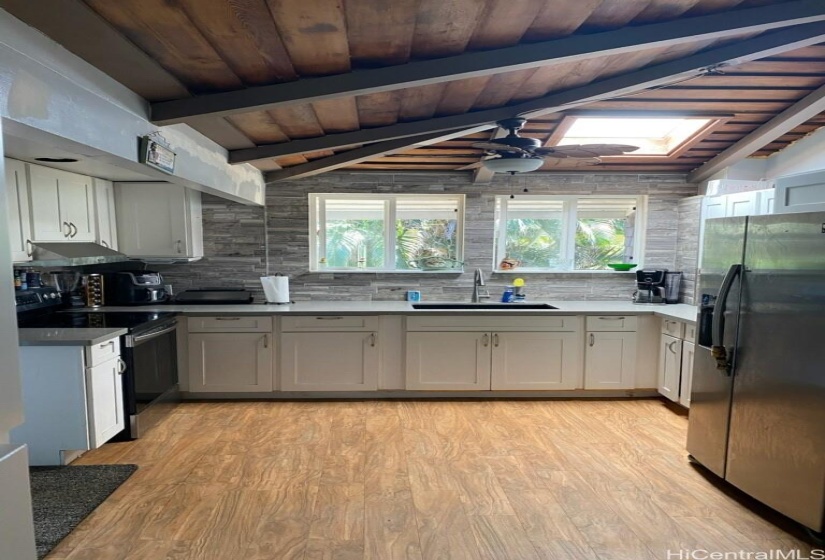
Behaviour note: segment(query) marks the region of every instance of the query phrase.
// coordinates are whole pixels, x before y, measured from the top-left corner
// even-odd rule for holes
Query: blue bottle
[[[501,302],[505,303],[509,303],[513,302],[514,298],[514,291],[512,287],[507,287],[504,291],[501,298]]]

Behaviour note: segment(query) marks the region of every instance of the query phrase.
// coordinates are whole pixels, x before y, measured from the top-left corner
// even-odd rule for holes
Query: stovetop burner
[[[162,312],[113,312],[91,311],[86,312],[73,310],[53,313],[32,317],[18,317],[18,327],[23,328],[122,328],[133,329],[146,327],[158,322],[174,317],[176,313]]]

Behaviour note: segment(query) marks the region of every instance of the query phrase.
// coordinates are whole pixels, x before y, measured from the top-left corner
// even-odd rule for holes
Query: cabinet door
[[[726,217],[732,217],[754,215],[758,213],[758,205],[757,207],[758,195],[756,191],[729,194],[728,196]]]
[[[694,353],[695,347],[694,343],[685,341],[682,346],[681,372],[681,376],[679,396],[679,402],[686,407],[690,407]]]
[[[408,332],[406,339],[406,388],[428,390],[490,390],[492,333],[478,332]]]
[[[189,392],[271,392],[273,388],[273,358],[272,335],[268,333],[211,333],[207,334],[189,334],[188,342]]]
[[[580,333],[568,332],[505,332],[492,334],[492,361],[491,384],[492,389],[527,390],[558,390],[575,389],[580,387],[581,372],[580,345]]]
[[[114,204],[114,187],[112,182],[99,179],[94,179],[94,194],[96,218],[96,242],[106,247],[117,250],[116,223],[116,216]]]
[[[137,257],[185,257],[188,240],[187,229],[189,225],[186,196],[184,187],[167,183],[117,183],[115,187],[115,200],[119,249],[127,255]]]
[[[660,338],[659,361],[658,390],[660,394],[675,402],[679,400],[681,363],[682,361],[682,340],[675,337],[664,334]]]
[[[96,448],[102,445],[125,428],[125,415],[123,399],[122,363],[119,358],[115,358],[86,369],[87,412],[88,416],[90,448]]]
[[[58,182],[59,172],[53,169],[35,165],[29,165],[30,187],[30,207],[32,222],[33,241],[67,241],[71,229],[67,221],[62,218]]]
[[[379,355],[376,334],[367,332],[317,332],[315,333],[284,333],[281,337],[280,357],[281,384],[280,389],[284,391],[368,391],[377,390],[378,381]]]
[[[637,344],[636,339],[636,333],[628,332],[588,332],[587,337],[587,343],[585,355],[585,389],[629,389],[634,387]]]
[[[759,196],[758,215],[768,215],[774,213],[776,194],[774,189],[766,189],[758,192]]]
[[[30,261],[32,257],[30,253],[31,227],[29,208],[29,187],[24,163],[16,160],[5,159],[5,177],[7,192],[9,228],[12,256],[14,262]]]
[[[72,229],[69,237],[69,241],[96,241],[96,232],[93,185],[91,178],[73,173],[58,171],[58,186],[61,220],[69,223]]]

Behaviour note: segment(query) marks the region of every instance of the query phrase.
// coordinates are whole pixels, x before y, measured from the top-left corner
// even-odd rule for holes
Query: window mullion
[[[563,261],[567,270],[574,270],[575,266],[575,240],[577,225],[577,200],[565,200],[563,207],[563,237],[562,241],[563,253]]]
[[[499,220],[498,243],[496,249],[496,253],[494,256],[493,270],[498,269],[500,264],[507,256],[506,252],[507,230],[507,199],[500,196],[498,200],[499,214]]]
[[[313,239],[317,236],[317,243],[311,243],[310,250],[311,259],[313,259],[313,269],[317,269],[321,268],[321,259],[327,263],[326,254],[326,199],[320,196],[311,202],[316,205],[317,212],[314,222],[310,224],[312,234],[309,238]]]
[[[396,204],[397,198],[391,198],[385,202],[385,221],[384,230],[385,234],[384,253],[384,264],[383,268],[386,270],[395,270],[396,237],[395,234],[396,226],[395,228],[397,211]]]

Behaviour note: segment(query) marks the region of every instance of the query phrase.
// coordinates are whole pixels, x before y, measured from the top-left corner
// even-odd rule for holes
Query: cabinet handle
[[[671,353],[676,354],[676,352],[673,347],[678,341],[672,341],[672,342],[668,344],[668,349]]]
[[[494,347],[499,347],[499,337],[498,333],[494,333],[496,334],[493,334],[493,343]]]
[[[120,358],[118,358],[117,361],[118,362],[117,367],[117,373],[121,375],[126,371],[127,367],[125,362]]]
[[[176,250],[178,254],[181,254],[182,252],[182,240],[177,240],[176,243]]]
[[[269,348],[269,335],[267,334],[265,334],[263,339],[264,341],[264,348]]]
[[[109,244],[104,240],[101,240],[101,243],[104,247],[109,248]]]
[[[371,347],[375,347],[376,345],[376,333],[371,333],[370,338],[370,345]]]
[[[320,317],[316,317],[316,320],[340,320],[344,318],[343,316],[326,316]]]
[[[606,320],[610,321],[619,320],[623,320],[626,318],[623,316],[612,316],[610,317],[599,317],[599,320]]]
[[[214,318],[218,321],[237,321],[241,319],[240,317],[216,317],[218,318]]]
[[[32,240],[27,239],[25,243],[26,243],[26,253],[28,257],[32,257],[33,253],[33,245],[31,241]]]
[[[590,333],[589,338],[589,346],[592,347],[593,347],[595,342],[595,338],[593,333]]]
[[[77,235],[78,231],[78,229],[75,224],[74,224],[70,222],[69,224],[72,229],[72,233],[71,233],[70,237],[73,238]]]
[[[72,230],[71,231],[71,227],[69,223],[64,221],[62,224],[68,231],[67,233],[63,233],[64,237],[69,238]]]
[[[489,335],[485,333],[482,338],[482,344],[484,347],[488,347],[489,345]]]

